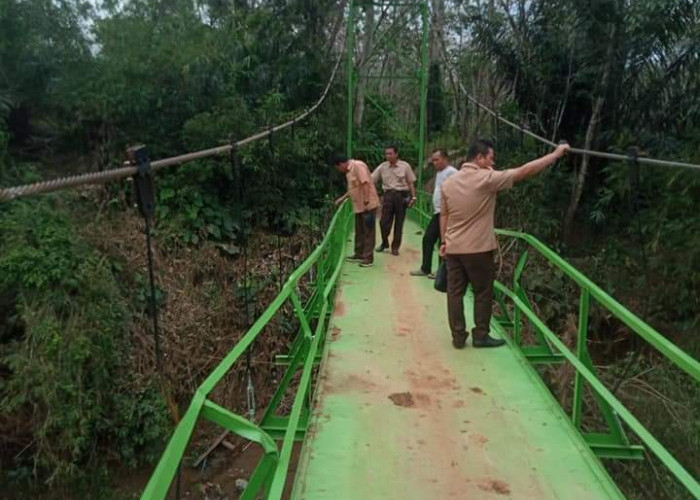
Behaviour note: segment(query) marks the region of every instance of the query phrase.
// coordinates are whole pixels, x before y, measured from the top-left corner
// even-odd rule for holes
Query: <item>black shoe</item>
[[[453,335],[452,343],[455,349],[462,349],[465,347],[466,343],[467,335],[460,337],[454,337]]]
[[[431,275],[429,274],[431,273],[426,273],[421,267],[420,269],[412,271],[411,270],[409,274],[412,276],[416,276],[423,277]]]
[[[505,345],[505,340],[501,339],[496,339],[491,337],[487,335],[484,339],[474,339],[472,345],[476,348],[486,348],[499,347]]]
[[[389,247],[382,244],[378,247],[377,247],[375,251],[380,253],[387,249]]]
[[[392,248],[391,253],[394,256],[398,256],[399,254],[399,253],[398,249],[393,249]]]

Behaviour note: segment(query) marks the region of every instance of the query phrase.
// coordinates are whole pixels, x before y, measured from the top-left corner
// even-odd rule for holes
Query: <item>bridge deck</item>
[[[292,499],[475,499],[506,498],[542,500],[620,499],[624,498],[568,421],[537,376],[527,366],[522,356],[507,347],[491,350],[453,349],[447,325],[445,296],[433,290],[431,279],[411,277],[408,272],[416,267],[420,259],[418,226],[407,220],[404,247],[400,256],[377,255],[375,268],[363,269],[348,262],[343,269],[316,398],[314,413],[299,464]]]

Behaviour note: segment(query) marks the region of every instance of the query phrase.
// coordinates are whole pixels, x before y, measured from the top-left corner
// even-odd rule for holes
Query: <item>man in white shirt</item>
[[[422,241],[422,264],[419,269],[410,273],[413,276],[427,276],[434,279],[434,274],[431,272],[433,253],[436,244],[440,237],[440,228],[441,188],[443,181],[458,171],[453,166],[449,164],[447,152],[443,149],[437,149],[432,152],[431,161],[433,166],[437,172],[433,195],[433,204],[434,214],[430,221],[428,226],[425,231]]]

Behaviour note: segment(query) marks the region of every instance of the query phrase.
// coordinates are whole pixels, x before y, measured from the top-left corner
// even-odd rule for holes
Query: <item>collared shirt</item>
[[[388,162],[381,163],[372,173],[372,179],[375,184],[381,179],[382,183],[382,187],[385,192],[389,190],[409,191],[409,183],[412,184],[417,180],[411,168],[410,164],[399,159],[396,164],[392,165]]]
[[[435,180],[435,186],[433,196],[433,200],[434,213],[436,214],[440,213],[441,201],[441,186],[443,182],[457,171],[452,165],[449,165],[437,173]]]
[[[362,161],[351,159],[348,165],[348,170],[346,173],[346,178],[348,186],[348,192],[352,201],[354,213],[360,213],[378,208],[379,204],[379,200],[376,189],[373,182],[371,182],[371,176],[368,166]],[[368,192],[368,197],[365,196]]]
[[[494,216],[497,192],[511,188],[513,184],[513,170],[498,171],[491,169],[482,169],[471,163],[465,163],[457,173],[453,175],[442,184],[442,199],[441,214],[447,214],[448,218],[445,238],[446,242],[446,253],[451,254],[469,254],[485,252],[498,248],[494,228]]]

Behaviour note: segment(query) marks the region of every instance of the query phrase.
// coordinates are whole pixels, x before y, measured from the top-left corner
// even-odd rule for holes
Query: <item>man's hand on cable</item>
[[[570,145],[566,142],[561,142],[555,149],[554,153],[560,158],[566,155],[570,148]]]
[[[344,195],[338,198],[334,201],[334,203],[336,206],[341,204],[341,203],[345,201],[345,200],[348,196],[349,195],[345,194]]]

